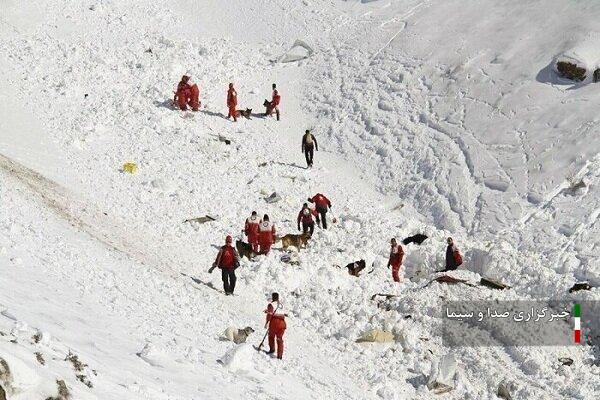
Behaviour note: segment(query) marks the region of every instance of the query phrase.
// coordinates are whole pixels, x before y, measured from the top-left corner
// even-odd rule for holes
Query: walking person
[[[227,98],[228,114],[227,118],[233,117],[234,122],[238,121],[237,120],[236,109],[238,103],[237,102],[237,93],[234,87],[233,83],[229,83],[229,88],[227,94]]]
[[[331,208],[331,203],[327,197],[320,193],[318,193],[311,198],[308,198],[308,202],[315,203],[317,213],[316,218],[317,224],[324,229],[327,229],[327,222],[326,215],[327,211]]]
[[[272,86],[273,91],[272,96],[272,101],[265,100],[264,104],[266,108],[265,116],[271,116],[274,112],[278,121],[280,120],[280,116],[279,105],[281,101],[281,97],[277,89],[275,83],[273,83]]]
[[[308,234],[312,237],[314,230],[314,221],[313,217],[316,212],[308,207],[308,203],[304,203],[302,208],[299,213],[297,218],[298,230],[303,232],[303,234]],[[302,224],[302,230],[300,226],[300,225]]]
[[[232,237],[227,235],[225,245],[220,248],[215,261],[209,271],[210,274],[217,267],[221,269],[223,285],[223,289],[226,295],[233,295],[236,283],[235,269],[239,266],[239,256],[236,250],[232,245]]]
[[[275,292],[276,293],[272,293],[271,301],[268,305],[265,311],[266,315],[266,319],[265,328],[268,328],[268,337],[269,349],[268,354],[273,354],[276,352],[278,359],[282,359],[284,348],[283,336],[286,329],[286,324],[285,320],[286,314],[282,312],[283,306],[279,300],[279,294]]]
[[[265,214],[259,226],[259,239],[260,253],[265,255],[269,253],[271,247],[275,241],[276,236],[276,232],[275,227],[269,220],[269,216]]]
[[[314,150],[318,151],[318,144],[316,139],[308,129],[307,129],[304,134],[302,138],[302,152],[304,153],[307,165],[307,168],[311,168],[313,165]]]
[[[252,247],[252,252],[258,253],[259,249],[259,226],[261,222],[260,218],[258,216],[256,211],[252,211],[251,215],[248,219],[247,217],[244,228],[244,232],[247,237],[248,242]]]
[[[400,282],[399,271],[403,260],[404,252],[402,246],[398,244],[395,238],[392,238],[390,243],[391,247],[389,259],[387,266],[388,268],[392,267],[392,277],[395,282]]]

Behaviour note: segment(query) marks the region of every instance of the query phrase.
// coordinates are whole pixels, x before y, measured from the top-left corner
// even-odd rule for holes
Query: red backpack
[[[221,256],[220,262],[220,266],[226,268],[230,268],[234,266],[235,262],[235,258],[234,251],[233,247],[229,246],[224,246]]]
[[[459,251],[457,250],[456,249],[453,253],[454,260],[457,267],[461,265],[462,265],[463,261],[462,257]]]

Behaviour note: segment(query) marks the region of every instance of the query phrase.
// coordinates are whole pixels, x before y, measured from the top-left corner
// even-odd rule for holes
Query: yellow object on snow
[[[360,337],[360,338],[355,341],[359,343],[364,342],[373,342],[378,343],[395,342],[393,333],[375,329],[367,332]]]
[[[136,164],[134,163],[128,162],[124,164],[123,165],[123,171],[128,173],[133,174],[137,172],[138,168]]]

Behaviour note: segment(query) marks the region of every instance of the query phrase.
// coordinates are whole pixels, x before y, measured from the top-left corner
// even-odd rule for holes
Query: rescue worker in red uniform
[[[193,83],[191,79],[188,75],[184,75],[178,85],[175,94],[173,101],[182,111],[186,111],[189,104],[193,111],[198,111],[200,103],[199,100],[199,89],[197,84]]]
[[[248,239],[248,243],[252,246],[252,250],[257,254],[259,250],[259,226],[261,222],[260,218],[258,216],[256,211],[252,211],[252,213],[250,217],[246,219],[244,230],[244,232]]]
[[[314,221],[313,216],[316,212],[308,207],[308,203],[304,203],[303,206],[298,215],[297,222],[299,232],[301,230],[300,225],[302,222],[302,229],[303,235],[307,233],[312,237],[314,230]]]
[[[273,243],[275,242],[276,234],[275,226],[269,221],[269,217],[265,214],[259,226],[259,238],[260,254],[268,254]]]
[[[233,117],[233,121],[237,121],[236,111],[237,103],[237,93],[235,89],[234,88],[233,83],[229,83],[229,88],[227,94],[227,98],[228,114],[227,118]]]
[[[460,252],[453,241],[452,237],[447,237],[447,245],[445,258],[446,264],[446,268],[442,271],[447,271],[456,270],[463,263],[462,256]]]
[[[331,203],[322,193],[318,193],[311,198],[308,198],[308,202],[315,203],[316,209],[317,214],[316,219],[318,225],[321,226],[321,221],[323,229],[327,229],[327,224],[326,215],[327,211],[331,208]]]
[[[268,328],[268,335],[269,349],[268,354],[272,354],[275,353],[275,341],[277,345],[277,358],[282,359],[284,347],[283,337],[286,327],[285,317],[288,315],[282,312],[283,305],[279,301],[279,297],[278,293],[273,293],[272,298],[265,311],[267,315],[266,318],[265,328]]]
[[[266,108],[265,116],[272,116],[273,112],[275,112],[278,121],[279,119],[280,121],[280,112],[278,107],[280,103],[281,99],[281,97],[279,94],[275,84],[273,84],[273,88],[272,99],[270,102],[266,102],[265,104]]]
[[[225,245],[221,247],[213,264],[209,271],[210,274],[217,267],[221,269],[222,274],[223,288],[226,295],[233,295],[235,287],[236,281],[235,269],[239,266],[239,256],[236,250],[232,245],[232,237],[227,235]]]
[[[402,246],[398,244],[395,238],[391,238],[391,247],[389,259],[387,267],[389,268],[392,267],[392,277],[395,282],[400,282],[399,271],[403,260],[404,252]]]

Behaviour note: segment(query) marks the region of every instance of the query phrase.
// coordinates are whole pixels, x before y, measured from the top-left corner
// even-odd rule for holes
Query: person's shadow
[[[251,117],[262,119],[266,119],[265,113],[260,113],[256,112],[258,113],[251,113]]]
[[[167,99],[162,101],[156,100],[154,101],[154,105],[159,108],[165,108],[171,110],[177,110],[177,109],[174,105],[172,99]]]
[[[198,112],[200,112],[209,116],[218,117],[220,117],[226,119],[226,115],[220,112],[215,112],[207,110],[201,110]]]
[[[308,167],[303,167],[295,163],[286,163],[277,161],[273,161],[270,163],[277,165],[285,166],[302,169],[308,169]]]

